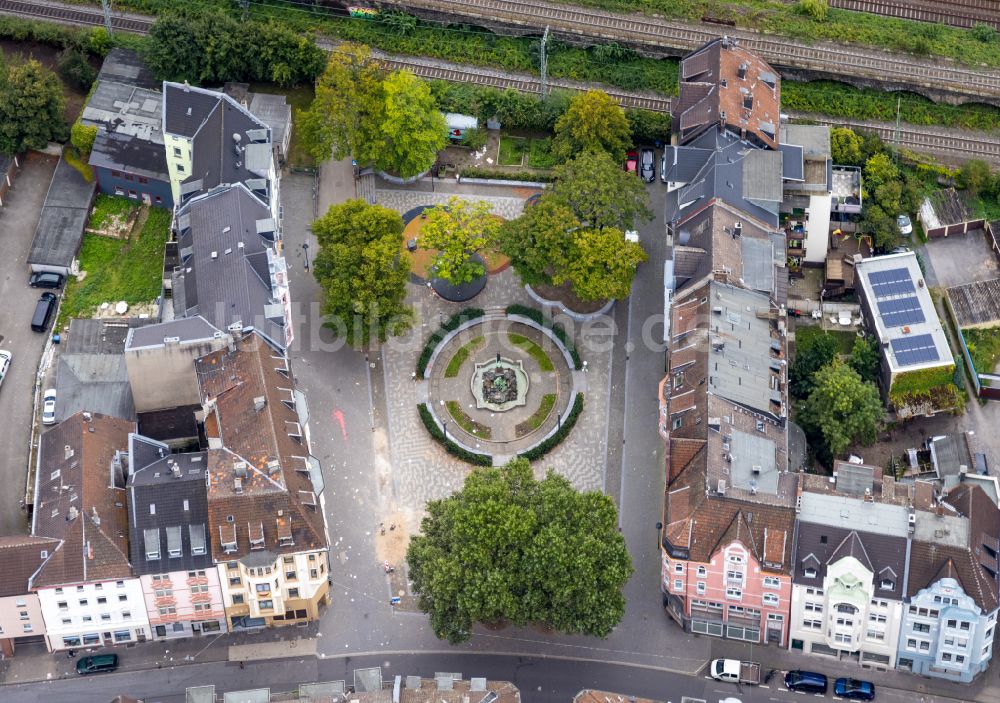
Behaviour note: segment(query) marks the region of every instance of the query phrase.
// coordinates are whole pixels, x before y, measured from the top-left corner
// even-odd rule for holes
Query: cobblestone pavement
[[[441,300],[425,286],[408,284],[408,300],[416,309],[417,319],[411,335],[388,342],[383,353],[393,477],[397,497],[419,513],[428,500],[445,497],[460,488],[471,467],[451,457],[429,437],[416,412],[416,404],[426,399],[417,396],[418,385],[412,379],[417,359],[424,343],[444,319],[460,310],[461,306]],[[600,490],[603,486],[608,398],[607,393],[611,351],[610,344],[590,351],[588,342],[600,337],[599,333],[574,329],[571,320],[556,318],[567,326],[587,363],[585,409],[568,439],[534,467],[539,475],[549,467],[567,478],[579,489]],[[512,269],[491,277],[485,290],[469,304],[485,309],[500,309],[511,303],[532,304]]]
[[[414,190],[397,190],[381,189],[376,191],[376,199],[379,204],[404,214],[414,208],[424,205],[434,205],[447,202],[456,193],[446,192],[426,192]],[[523,209],[524,199],[515,197],[485,196],[461,194],[462,198],[469,201],[485,201],[491,204],[493,213],[505,219],[513,219],[519,216]]]

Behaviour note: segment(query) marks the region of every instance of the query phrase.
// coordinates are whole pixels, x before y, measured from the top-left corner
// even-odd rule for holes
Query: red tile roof
[[[54,538],[29,536],[16,536],[0,537],[0,564],[4,565],[0,572],[0,597],[23,595],[29,591],[29,580],[42,565],[49,554],[53,553],[61,542]]]
[[[203,402],[217,425],[223,448],[210,449],[208,461],[209,478],[208,501],[213,558],[220,561],[244,558],[253,553],[290,553],[327,548],[325,525],[309,473],[308,448],[292,435],[299,431],[292,381],[278,370],[286,368],[283,357],[254,333],[237,341],[235,350],[222,349],[199,359],[196,366]],[[236,550],[226,552],[222,542],[231,540],[235,530]]]
[[[62,544],[55,549],[34,580],[35,587],[124,578],[131,575],[128,552],[126,498],[121,464],[115,465],[116,453],[128,451],[128,434],[136,429],[134,423],[118,418],[94,413],[86,419],[84,413],[77,413],[42,435],[40,443],[33,529],[34,535],[61,540]]]

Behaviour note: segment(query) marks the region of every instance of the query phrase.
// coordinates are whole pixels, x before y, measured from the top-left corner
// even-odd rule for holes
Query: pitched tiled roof
[[[0,597],[15,596],[27,593],[29,589],[29,581],[51,553],[55,551],[60,542],[56,539],[28,535],[0,537],[0,563],[3,567],[0,571]]]
[[[214,559],[219,560],[236,559],[253,560],[255,554],[270,555],[326,548],[325,526],[313,477],[320,481],[318,461],[308,456],[308,448],[294,437],[298,428],[293,382],[282,372],[287,366],[286,359],[270,347],[255,333],[238,340],[235,351],[224,349],[201,358],[195,363],[203,400],[218,426],[223,448],[210,447],[208,454],[209,485],[208,492],[209,523]],[[236,542],[236,548],[227,552],[223,543]]]
[[[874,574],[875,595],[889,596],[898,599],[902,597],[907,541],[905,537],[866,531],[862,532],[846,526],[839,527],[800,520],[796,524],[796,549],[793,568],[793,581],[798,584],[817,586],[822,585],[828,567],[846,556],[855,558]],[[880,574],[890,572],[893,576],[887,580],[893,581],[893,589],[880,589]],[[811,578],[805,576],[805,568],[816,569],[816,576]]]
[[[130,575],[128,555],[127,520],[122,453],[127,451],[129,432],[134,431],[134,423],[115,417],[93,414],[88,421],[83,413],[78,413],[43,434],[40,443],[35,499],[33,531],[34,535],[63,540],[61,544],[50,557],[34,580],[37,587],[126,577]]]

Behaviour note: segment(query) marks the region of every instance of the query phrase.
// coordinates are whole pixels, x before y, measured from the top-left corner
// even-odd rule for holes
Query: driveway
[[[13,361],[0,393],[0,445],[5,451],[4,461],[0,462],[0,483],[8,488],[0,493],[0,534],[9,535],[29,532],[27,516],[20,506],[24,493],[32,417],[34,380],[46,335],[31,332],[30,322],[40,291],[30,288],[27,283],[29,275],[26,260],[48,186],[58,161],[56,157],[32,153],[25,157],[5,205],[0,211],[0,239],[3,245],[3,255],[0,259],[0,339],[0,348],[12,351]]]
[[[925,274],[931,286],[950,287],[961,284],[1000,277],[1000,267],[986,242],[985,233],[981,231],[974,231],[967,234],[929,240],[924,246],[926,270]]]

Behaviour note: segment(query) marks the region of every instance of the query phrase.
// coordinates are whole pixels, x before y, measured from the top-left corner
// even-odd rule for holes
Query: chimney
[[[234,492],[238,494],[243,494],[242,478],[236,477],[234,480]]]
[[[82,412],[82,417],[85,422],[91,422],[92,420],[92,415],[89,411],[86,411]]]
[[[267,468],[269,475],[273,475],[280,471],[280,462],[277,460],[271,460],[267,462]]]
[[[173,478],[181,478],[181,470],[179,466],[175,462],[171,468]]]
[[[67,521],[71,521],[75,520],[78,516],[79,512],[75,506],[71,506],[68,511],[67,517]]]
[[[98,514],[96,506],[92,506],[91,511],[91,520],[95,526],[100,526],[101,520]]]
[[[87,544],[87,556],[88,560],[92,560],[94,559],[94,555],[92,546],[90,541],[88,541]]]
[[[183,89],[185,93],[190,92],[190,85],[188,81],[184,79],[183,85]],[[188,108],[188,113],[190,116],[190,108]]]
[[[254,404],[254,408],[256,412],[260,412],[265,408],[266,404],[266,396],[258,396],[253,399]]]

